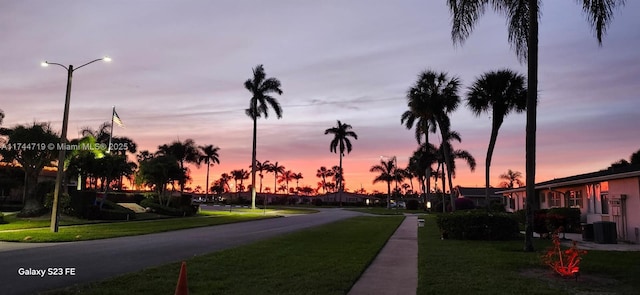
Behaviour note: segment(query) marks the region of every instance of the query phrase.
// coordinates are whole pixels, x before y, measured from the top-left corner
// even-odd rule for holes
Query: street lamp
[[[88,62],[74,69],[73,65],[65,66],[59,63],[45,61],[41,63],[41,66],[46,67],[50,65],[57,65],[63,68],[68,72],[65,102],[61,135],[61,139],[59,148],[58,167],[55,185],[52,208],[51,219],[51,223],[50,227],[52,232],[58,232],[58,204],[60,188],[64,174],[64,162],[66,150],[66,139],[68,123],[69,107],[73,72],[83,67],[98,61],[110,62],[111,58],[105,56],[105,57]]]

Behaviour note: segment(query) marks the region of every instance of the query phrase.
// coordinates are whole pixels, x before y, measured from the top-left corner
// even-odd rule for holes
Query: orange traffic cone
[[[186,262],[183,261],[181,267],[177,284],[174,295],[188,295],[187,276]]]

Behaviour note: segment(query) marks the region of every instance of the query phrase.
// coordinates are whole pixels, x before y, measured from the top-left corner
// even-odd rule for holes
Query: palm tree
[[[281,95],[282,93],[280,80],[273,78],[266,78],[266,74],[262,65],[258,65],[253,71],[253,79],[249,79],[245,81],[244,85],[247,90],[251,92],[252,96],[250,100],[250,107],[246,109],[246,113],[253,121],[253,138],[252,159],[251,182],[252,186],[251,193],[251,208],[255,210],[255,200],[256,196],[255,185],[257,134],[257,119],[264,115],[265,119],[268,118],[269,105],[273,109],[276,114],[278,119],[282,117],[282,110],[279,102],[270,94],[274,93]]]
[[[264,175],[263,173],[264,171],[268,171],[269,167],[270,164],[268,160],[261,162],[257,160],[256,161],[256,171],[260,172],[259,173],[260,181],[260,187],[259,192],[262,193],[262,183]]]
[[[288,183],[294,179],[294,174],[291,170],[287,170],[287,171],[282,172],[280,177],[278,181],[280,183],[285,183],[285,189],[288,193],[289,190]]]
[[[278,192],[277,191],[277,184],[278,174],[280,174],[284,173],[285,169],[285,167],[284,166],[280,166],[278,162],[276,162],[274,163],[269,165],[269,167],[267,171],[274,173],[274,193]]]
[[[492,123],[492,127],[489,145],[487,150],[485,172],[485,199],[488,211],[489,209],[490,167],[493,153],[499,130],[506,116],[513,111],[519,113],[525,111],[527,94],[524,76],[507,69],[504,70],[494,71],[482,74],[469,89],[467,96],[467,105],[476,116],[486,113],[491,115]]]
[[[325,130],[325,134],[333,134],[334,136],[330,144],[330,151],[335,153],[339,151],[339,170],[341,173],[340,177],[338,177],[338,183],[337,185],[339,198],[340,200],[340,205],[342,205],[341,194],[343,187],[342,182],[343,176],[342,159],[344,155],[345,149],[349,154],[352,149],[352,144],[348,137],[352,137],[357,140],[357,134],[351,130],[352,126],[348,124],[343,124],[338,119],[337,126]]]
[[[455,175],[456,168],[455,161],[457,159],[465,160],[472,171],[474,171],[476,166],[475,158],[467,151],[463,150],[457,150],[453,148],[451,141],[454,140],[461,142],[461,138],[458,132],[454,131],[451,131],[445,135],[448,136],[442,142],[438,151],[440,159],[445,165],[447,169],[447,173],[446,174],[448,179],[449,193],[452,210],[455,210],[455,201],[453,197],[453,186],[452,179]],[[442,174],[443,180],[443,193],[446,186],[444,167],[444,165]]]
[[[302,179],[303,179],[303,177],[302,173],[294,173],[293,175],[293,179],[297,180],[296,181],[296,189],[297,189],[301,188],[299,186],[299,180]]]
[[[157,154],[164,155],[171,155],[176,158],[179,164],[180,168],[184,170],[187,176],[188,175],[189,169],[185,167],[185,163],[192,163],[199,167],[200,161],[200,154],[195,143],[193,139],[187,139],[183,142],[177,141],[172,142],[169,146],[165,144],[158,147]],[[181,194],[184,190],[184,187],[186,183],[186,179],[179,182]]]
[[[431,70],[426,70],[421,73],[417,82],[409,91],[408,96],[407,94],[409,110],[404,113],[401,119],[402,124],[406,121],[405,127],[412,128],[414,121],[418,119],[418,124],[416,127],[416,138],[420,144],[420,134],[425,134],[425,143],[428,143],[428,131],[435,132],[435,127],[437,126],[443,139],[446,138],[450,128],[450,123],[449,114],[456,110],[460,100],[458,93],[460,82],[457,77],[449,77],[447,73],[437,73]],[[445,163],[450,163],[448,158],[449,152],[444,152]],[[430,175],[427,170],[425,174]],[[430,166],[426,168],[430,171]]]
[[[498,177],[503,180],[500,184],[500,187],[510,189],[515,188],[515,185],[519,185],[517,186],[520,187],[524,184],[523,183],[520,179],[522,177],[522,173],[517,171],[513,171],[510,169],[505,173],[502,174]]]
[[[373,181],[374,184],[378,182],[386,182],[388,191],[387,198],[387,209],[390,209],[391,187],[391,182],[394,181],[394,175],[395,165],[393,160],[383,161],[385,160],[380,160],[380,164],[371,167],[369,172],[378,172],[380,173]]]
[[[322,187],[324,193],[326,193],[327,189],[327,184],[326,179],[333,176],[333,171],[328,169],[324,166],[322,166],[317,170],[316,177],[317,177],[321,178],[321,182],[319,184],[320,187]]]
[[[220,163],[218,151],[220,150],[220,148],[212,145],[207,145],[205,146],[199,146],[200,152],[201,152],[199,161],[204,162],[207,166],[206,178],[205,193],[205,199],[208,199],[209,185],[209,178],[210,166]]]
[[[109,142],[109,141],[111,126],[110,122],[104,122],[95,130],[90,127],[86,127],[82,128],[81,133],[82,137],[91,136],[95,138],[97,143],[101,143],[105,144]]]
[[[508,39],[521,61],[526,60],[528,64],[527,83],[528,87],[526,108],[527,112],[526,135],[526,193],[527,197],[525,239],[524,251],[533,252],[533,212],[535,193],[536,136],[538,60],[538,36],[539,0],[494,0],[490,1],[462,0],[447,0],[448,5],[452,14],[452,38],[455,43],[462,44],[472,31],[479,18],[487,7],[491,7],[498,12],[506,15],[508,26]],[[613,18],[613,10],[617,7],[624,5],[625,0],[611,0],[605,1],[581,0],[582,7],[587,16],[588,21],[596,33],[598,43],[602,45],[602,37]]]
[[[222,173],[224,174],[221,174],[219,180],[223,187],[227,192],[230,192],[231,190],[229,185],[229,181],[233,179],[233,178],[230,174],[226,173]]]

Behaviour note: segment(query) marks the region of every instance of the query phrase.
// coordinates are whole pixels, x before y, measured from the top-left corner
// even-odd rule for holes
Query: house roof
[[[485,188],[477,187],[463,187],[457,186],[455,189],[458,191],[461,196],[469,198],[480,198],[480,197],[484,198],[485,196],[486,190]],[[502,190],[502,189],[490,187],[489,190],[489,194],[490,196],[494,196],[498,191]]]
[[[555,179],[535,184],[535,189],[549,189],[563,186],[578,185],[620,179],[635,177],[640,176],[640,166],[630,166],[624,167],[609,168],[604,170]],[[525,191],[527,187],[522,187],[509,190],[498,191],[498,193],[507,193]]]

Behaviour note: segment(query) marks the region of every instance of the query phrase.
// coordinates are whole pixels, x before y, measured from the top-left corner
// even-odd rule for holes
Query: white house
[[[580,209],[582,222],[591,224],[597,221],[611,221],[616,223],[618,240],[640,243],[640,167],[625,167],[621,168],[614,168],[542,182],[535,185],[537,210],[558,207],[571,207]],[[525,196],[525,186],[516,189],[504,190],[498,192],[507,198],[506,210],[512,212],[525,208],[526,203]]]

